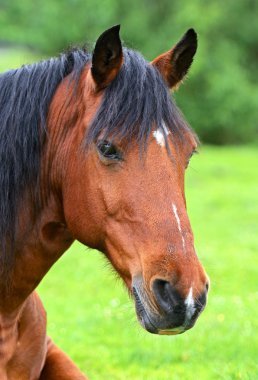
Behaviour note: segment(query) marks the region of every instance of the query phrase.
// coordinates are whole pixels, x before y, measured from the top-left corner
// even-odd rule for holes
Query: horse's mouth
[[[147,331],[153,334],[166,335],[176,335],[181,334],[187,330],[184,326],[180,326],[170,327],[166,328],[164,325],[172,323],[155,313],[151,313],[150,311],[147,311],[135,287],[133,287],[133,294],[135,302],[135,306],[137,318],[142,327]]]
[[[200,307],[198,303],[191,307],[190,314],[186,303],[172,307],[169,311],[165,312],[162,310],[158,312],[158,307],[154,309],[153,305],[150,303],[147,292],[144,289],[142,285],[142,279],[138,280],[133,283],[132,291],[135,303],[135,307],[138,320],[142,327],[150,333],[162,335],[176,335],[181,334],[193,327],[199,315],[205,306]]]
[[[186,330],[182,328],[177,328],[179,329],[163,330],[159,330],[158,333],[160,335],[176,335],[184,333]]]

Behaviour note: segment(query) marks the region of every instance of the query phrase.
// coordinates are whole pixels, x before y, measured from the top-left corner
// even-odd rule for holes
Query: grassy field
[[[39,287],[39,292],[47,309],[49,318],[48,331],[58,345],[70,355],[91,380],[195,380],[258,380],[258,261],[257,257],[258,245],[258,183],[257,179],[258,151],[256,147],[231,147],[224,148],[202,147],[199,155],[193,158],[187,173],[187,191],[188,209],[195,235],[197,252],[211,279],[211,287],[208,306],[193,329],[183,335],[171,337],[151,335],[141,329],[136,321],[133,305],[120,282],[114,277],[103,256],[76,243],[52,269]]]

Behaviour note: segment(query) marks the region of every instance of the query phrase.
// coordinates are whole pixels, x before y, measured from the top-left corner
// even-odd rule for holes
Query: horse
[[[76,240],[103,253],[121,277],[134,302],[137,318],[144,329],[153,334],[180,334],[192,328],[206,304],[209,280],[195,253],[193,235],[187,213],[184,189],[184,175],[190,158],[197,148],[198,140],[172,99],[169,91],[178,87],[188,72],[197,48],[197,33],[190,28],[173,48],[148,63],[140,53],[122,46],[118,25],[107,30],[99,37],[91,54],[82,48],[75,48],[56,57],[0,74],[0,241],[0,380],[81,380],[86,378],[69,357],[58,348],[46,333],[46,312],[35,289],[51,267],[70,246]]]

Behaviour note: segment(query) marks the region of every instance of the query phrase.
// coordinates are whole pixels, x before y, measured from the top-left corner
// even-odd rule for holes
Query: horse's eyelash
[[[189,158],[189,161],[193,155],[198,154],[199,154],[199,152],[197,148],[195,148],[192,152]]]
[[[194,154],[199,154],[199,152],[197,148],[195,148],[190,155],[187,162],[186,167],[186,169],[189,165],[191,159]]]

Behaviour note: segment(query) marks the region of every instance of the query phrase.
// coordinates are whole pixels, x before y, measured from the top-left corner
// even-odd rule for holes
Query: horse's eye
[[[114,145],[110,142],[106,140],[102,140],[97,143],[97,147],[98,151],[102,157],[112,160],[120,160],[122,159],[122,155],[120,151],[117,149],[115,145]]]
[[[187,168],[190,162],[190,160],[193,155],[198,153],[198,150],[196,149],[194,149],[191,153],[186,164],[186,168]]]

